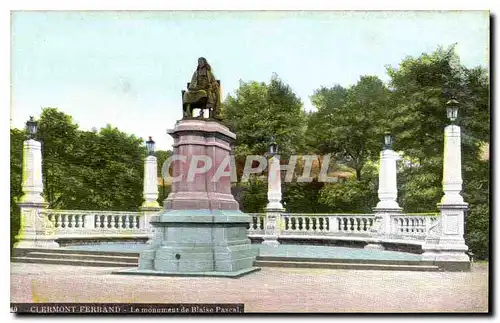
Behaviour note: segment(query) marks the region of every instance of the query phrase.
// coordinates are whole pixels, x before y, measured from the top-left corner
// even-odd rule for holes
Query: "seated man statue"
[[[205,58],[202,57],[198,59],[198,65],[196,70],[193,75],[190,83],[188,83],[188,91],[183,91],[183,117],[192,117],[192,111],[197,108],[200,109],[200,117],[203,116],[204,109],[209,109],[209,117],[215,118],[219,119],[220,93],[219,84],[212,72],[211,67]]]

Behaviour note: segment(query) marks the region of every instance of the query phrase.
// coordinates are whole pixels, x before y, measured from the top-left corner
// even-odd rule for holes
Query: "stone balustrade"
[[[153,235],[152,228],[144,217],[142,212],[75,210],[39,209],[39,214],[55,238],[88,237],[96,238],[112,236],[123,237],[141,237]],[[368,241],[380,235],[372,229],[375,222],[375,214],[320,214],[280,213],[277,229],[278,238],[295,238],[314,239],[319,238],[364,240]],[[385,236],[386,240],[412,240],[422,242],[427,235],[429,229],[438,218],[438,213],[427,213],[425,214],[390,214],[390,233]],[[250,213],[253,219],[248,228],[248,237],[253,238],[261,238],[265,235],[266,223],[266,213]]]
[[[40,212],[50,225],[56,236],[79,235],[89,235],[116,234],[132,234],[136,233],[143,234],[148,231],[145,226],[140,224],[141,212],[100,211],[84,210],[65,210],[43,209]]]
[[[373,214],[302,214],[284,213],[281,215],[282,227],[281,225],[283,235],[293,235],[297,234],[308,235],[308,234],[317,235],[346,234],[366,234],[370,232],[370,229],[373,224]]]
[[[391,215],[391,234],[395,236],[409,236],[424,239],[428,231],[430,226],[436,221],[438,217],[438,213],[427,213],[413,214],[409,214],[397,215]]]
[[[376,237],[380,234],[373,231],[372,228],[375,222],[375,214],[310,214],[288,213],[281,213],[278,228],[278,237],[282,238],[291,236],[298,237],[347,237],[372,238]],[[422,241],[426,238],[429,227],[438,219],[439,213],[428,213],[410,214],[390,214],[390,232],[386,235],[388,240],[411,239]],[[266,217],[265,213],[252,213],[253,221],[249,229],[248,233],[250,237],[259,237],[263,236],[266,225]]]

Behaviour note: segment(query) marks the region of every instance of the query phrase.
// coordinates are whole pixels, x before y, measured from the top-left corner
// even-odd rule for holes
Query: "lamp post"
[[[446,112],[451,124],[445,127],[444,136],[443,177],[443,190],[444,194],[438,206],[440,210],[440,215],[436,224],[428,230],[427,236],[424,244],[422,248],[424,252],[422,256],[422,260],[432,260],[451,270],[470,270],[470,262],[469,258],[465,253],[469,250],[464,239],[465,217],[465,213],[468,208],[468,203],[464,202],[463,198],[460,194],[462,189],[461,160],[461,129],[456,123],[458,116],[459,102],[453,98],[446,103]]]
[[[285,211],[285,210],[281,202],[282,198],[281,185],[281,173],[280,161],[278,153],[278,146],[273,136],[268,144],[268,152],[266,155],[270,158],[268,162],[268,203],[265,208],[266,216],[265,234],[264,235],[262,244],[274,246],[275,247],[279,245],[278,239],[281,213]]]
[[[21,227],[17,236],[17,240],[15,248],[56,248],[60,246],[55,242],[52,230],[51,224],[42,213],[42,210],[48,206],[43,196],[42,156],[41,149],[41,143],[35,140],[37,129],[37,123],[31,115],[30,118],[26,123],[26,128],[29,139],[23,142],[22,185],[23,195],[18,204],[20,208],[21,218]]]
[[[392,149],[394,138],[390,132],[386,132],[383,137],[383,141],[382,150],[380,154],[379,177],[379,184],[378,193],[379,201],[375,209],[378,212],[402,212],[397,202],[397,161],[400,157]]]
[[[31,115],[30,118],[26,123],[26,128],[28,132],[29,139],[24,142],[23,147],[23,176],[22,189],[24,193],[23,197],[21,198],[21,202],[36,203],[46,203],[42,196],[43,190],[42,167],[41,143],[35,140],[37,129],[37,123]]]
[[[379,171],[379,180],[378,195],[379,201],[374,209],[375,215],[375,222],[371,230],[378,235],[382,236],[391,234],[391,214],[400,214],[402,210],[397,201],[397,161],[400,157],[392,149],[394,138],[390,132],[384,132],[383,139],[382,150],[380,154]],[[385,250],[380,240],[375,239],[364,247],[366,249]]]

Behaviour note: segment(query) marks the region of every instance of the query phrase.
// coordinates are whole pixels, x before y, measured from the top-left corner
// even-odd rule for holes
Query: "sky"
[[[489,66],[489,13],[485,11],[353,12],[318,11],[256,12],[93,11],[16,11],[11,14],[11,126],[21,128],[31,114],[38,119],[43,107],[55,107],[71,116],[81,129],[100,128],[110,124],[125,132],[144,138],[152,136],[160,150],[171,149],[172,140],[165,130],[173,127],[182,116],[181,90],[185,89],[196,67],[198,57],[206,57],[217,79],[221,80],[223,98],[237,90],[240,80],[268,82],[274,72],[286,82],[301,99],[306,110],[314,109],[308,97],[323,85],[329,87],[339,84],[345,87],[355,84],[361,75],[376,75],[387,83],[386,65],[396,67],[406,56],[415,56],[457,43],[456,49],[462,64],[468,67]]]

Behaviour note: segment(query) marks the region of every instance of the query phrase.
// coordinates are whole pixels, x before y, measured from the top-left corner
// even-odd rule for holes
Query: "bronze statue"
[[[209,109],[209,117],[219,119],[220,97],[220,82],[215,77],[210,66],[205,58],[201,57],[198,60],[198,65],[196,70],[193,74],[191,82],[187,85],[188,91],[182,91],[183,95],[183,113],[184,117],[192,117],[192,113],[193,109],[200,109],[200,117],[202,117],[204,109]]]

